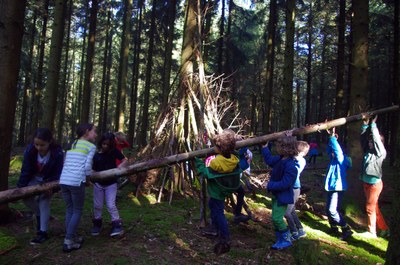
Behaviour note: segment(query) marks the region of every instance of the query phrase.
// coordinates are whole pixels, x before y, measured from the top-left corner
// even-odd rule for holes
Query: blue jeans
[[[328,191],[327,196],[326,212],[328,217],[329,222],[332,228],[333,227],[339,226],[343,227],[346,226],[346,222],[342,216],[339,212],[339,210],[342,200],[344,193],[343,191]]]
[[[62,193],[66,206],[66,234],[65,239],[72,239],[76,235],[76,231],[80,221],[82,214],[84,205],[85,195],[85,183],[81,183],[81,185],[79,186],[60,185]]]
[[[226,242],[230,240],[230,236],[229,232],[228,225],[226,218],[224,214],[224,206],[225,202],[222,200],[218,200],[213,198],[210,198],[208,203],[210,210],[210,212],[212,223],[217,229],[220,239],[220,241],[224,241]]]
[[[302,229],[303,227],[298,217],[296,212],[295,205],[299,197],[300,193],[300,188],[296,188],[298,189],[293,189],[294,195],[294,204],[288,204],[287,209],[285,215],[286,220],[288,224],[289,228],[292,233],[298,231],[298,229]]]
[[[52,195],[49,195],[45,193],[42,193],[42,194],[31,197],[24,199],[24,201],[25,205],[29,207],[33,212],[36,216],[40,218],[40,224],[38,224],[38,227],[40,231],[47,232],[50,218],[50,203]],[[35,178],[32,178],[28,184],[28,186],[38,185],[40,184],[39,180],[34,177]]]

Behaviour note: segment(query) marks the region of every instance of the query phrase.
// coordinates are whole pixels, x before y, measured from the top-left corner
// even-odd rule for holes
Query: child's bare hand
[[[379,115],[376,115],[372,118],[371,123],[376,123],[378,116]]]

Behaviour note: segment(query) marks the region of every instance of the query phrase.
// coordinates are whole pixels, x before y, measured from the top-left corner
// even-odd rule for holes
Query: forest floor
[[[251,193],[246,194],[246,201],[253,213],[254,221],[234,225],[232,211],[228,205],[227,216],[232,239],[230,252],[217,256],[212,252],[216,239],[201,235],[199,201],[190,197],[184,198],[175,194],[170,205],[167,196],[161,203],[157,203],[154,195],[134,197],[135,188],[131,185],[126,186],[119,192],[117,205],[123,220],[124,235],[116,238],[110,238],[109,213],[104,209],[103,214],[104,220],[102,233],[98,236],[91,236],[92,196],[92,188],[87,188],[85,207],[78,232],[86,238],[81,249],[68,253],[61,252],[64,235],[64,226],[63,222],[65,207],[60,193],[56,193],[52,200],[52,218],[50,222],[50,239],[41,245],[32,247],[29,243],[34,235],[34,223],[32,215],[20,201],[9,204],[16,216],[15,221],[5,226],[0,226],[0,264],[58,264],[62,265],[73,264],[224,264],[359,264],[383,264],[388,241],[384,238],[373,239],[365,238],[362,233],[365,229],[365,214],[349,200],[345,200],[344,209],[347,219],[352,226],[354,234],[349,240],[343,241],[327,233],[329,227],[324,211],[325,207],[323,186],[325,163],[320,161],[315,168],[308,166],[301,178],[305,193],[301,197],[298,207],[299,215],[307,233],[307,237],[294,242],[292,247],[279,251],[274,251],[269,248],[276,241],[271,221],[271,204],[270,195],[263,190],[258,190],[255,198]],[[384,214],[389,214],[390,202],[381,204]],[[10,187],[14,187],[18,174],[10,176]],[[390,197],[390,189],[385,189],[384,197]]]

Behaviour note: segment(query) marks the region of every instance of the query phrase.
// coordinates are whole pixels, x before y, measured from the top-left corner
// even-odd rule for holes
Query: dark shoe
[[[63,252],[68,252],[66,253],[73,251],[73,250],[77,250],[81,248],[81,244],[74,242],[73,240],[65,239],[64,241],[63,248]]]
[[[202,228],[201,231],[203,235],[212,236],[217,236],[218,234],[218,232],[214,225],[209,225],[209,226]]]
[[[91,230],[91,235],[96,236],[100,234],[102,225],[102,219],[93,219],[93,226]]]
[[[39,231],[37,234],[37,237],[31,240],[30,243],[32,245],[41,244],[48,239],[48,237],[47,233],[43,231]]]
[[[121,235],[123,232],[122,226],[122,222],[121,220],[117,220],[112,222],[112,230],[110,234],[111,237]]]
[[[349,238],[353,233],[351,230],[351,228],[347,225],[343,227],[342,228],[342,236],[340,238],[341,240],[345,240]]]
[[[222,254],[230,251],[230,244],[226,242],[220,242],[215,245],[213,250],[215,254],[219,256],[220,255]]]
[[[330,229],[328,230],[328,234],[333,235],[338,235],[339,233],[339,231],[337,227],[335,226],[334,226],[330,227]]]
[[[234,222],[235,224],[239,224],[241,222],[246,222],[250,220],[251,218],[252,217],[245,215],[241,214],[234,217]]]

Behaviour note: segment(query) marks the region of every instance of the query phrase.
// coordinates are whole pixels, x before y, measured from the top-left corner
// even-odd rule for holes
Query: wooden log
[[[190,160],[196,157],[205,157],[211,155],[216,154],[214,147],[190,152],[178,154],[162,158],[139,162],[122,169],[112,169],[94,173],[91,177],[91,180],[98,180],[113,179],[122,176],[131,175],[143,171],[175,164]],[[398,111],[399,107],[397,104],[393,106],[351,116],[323,122],[316,124],[293,129],[292,134],[296,136],[313,133],[344,125],[351,122],[362,120],[363,118],[389,112]],[[59,189],[58,181],[54,181],[46,184],[21,188],[5,190],[0,192],[0,204],[18,200],[42,193],[43,192],[50,189],[57,190]],[[284,131],[238,141],[236,144],[237,149],[248,146],[252,146],[262,144],[275,139],[282,137],[286,135],[286,131]]]
[[[198,150],[190,152],[173,155],[167,157],[140,162],[131,165],[124,169],[113,169],[97,172],[91,176],[91,179],[96,180],[114,178],[121,176],[128,175],[154,168],[166,166],[190,160],[196,157],[206,157],[210,155],[216,154],[214,147],[206,149]],[[293,129],[292,134],[296,136],[322,131],[335,127],[341,126],[347,123],[361,120],[365,117],[368,117],[388,112],[397,111],[400,107],[397,105],[390,107],[346,117],[311,125]],[[238,149],[243,147],[247,147],[262,144],[275,139],[282,137],[286,135],[286,131],[283,131],[247,139],[236,142],[236,148]]]
[[[51,190],[54,192],[60,190],[59,181],[53,181],[51,182],[46,183],[39,185],[30,186],[19,188],[11,189],[3,191],[0,192],[0,204],[15,201],[33,196],[40,194],[46,191]]]

